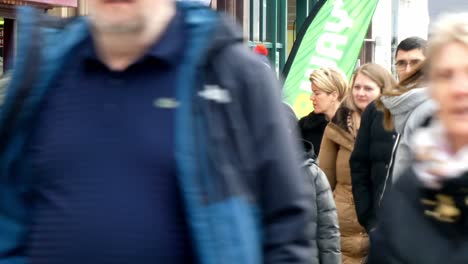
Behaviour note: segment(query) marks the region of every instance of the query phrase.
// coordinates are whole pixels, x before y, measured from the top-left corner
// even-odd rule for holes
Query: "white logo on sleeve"
[[[217,85],[205,85],[205,90],[199,92],[198,95],[203,98],[208,100],[212,100],[218,103],[230,103],[232,100],[228,90],[221,89],[221,87]]]

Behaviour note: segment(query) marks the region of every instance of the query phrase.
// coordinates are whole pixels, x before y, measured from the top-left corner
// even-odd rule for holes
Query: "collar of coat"
[[[342,105],[337,111],[331,122],[327,126],[328,133],[329,138],[334,141],[338,144],[352,151],[354,145],[355,139],[348,130],[347,121],[348,115],[352,114],[352,110]]]
[[[328,122],[326,119],[324,114],[317,114],[313,112],[310,113],[310,114],[303,119],[303,129],[308,130],[315,130],[321,127],[323,129],[325,128],[328,123]]]
[[[345,131],[348,131],[348,116],[352,114],[353,112],[352,110],[345,106],[340,106],[336,112],[334,116],[331,121],[332,124],[334,124]]]

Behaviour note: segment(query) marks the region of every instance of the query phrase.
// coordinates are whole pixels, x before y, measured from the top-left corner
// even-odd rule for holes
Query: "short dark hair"
[[[401,41],[397,47],[396,51],[395,56],[397,55],[399,50],[408,51],[416,49],[421,49],[424,55],[426,52],[427,41],[419,37],[410,37]]]

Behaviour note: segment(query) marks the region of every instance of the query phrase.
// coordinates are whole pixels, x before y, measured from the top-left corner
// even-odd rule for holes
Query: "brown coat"
[[[340,108],[331,123],[327,126],[322,140],[320,154],[318,159],[320,168],[325,172],[332,188],[337,209],[341,235],[341,240],[342,258],[344,264],[360,264],[367,255],[369,243],[367,233],[360,224],[357,219],[351,185],[351,178],[349,162],[351,154],[353,150],[355,140],[347,127],[347,116],[352,112],[347,109]]]

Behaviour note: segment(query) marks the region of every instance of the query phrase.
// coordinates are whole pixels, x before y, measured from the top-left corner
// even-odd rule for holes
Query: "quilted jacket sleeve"
[[[341,258],[340,235],[337,212],[331,189],[325,174],[314,164],[311,169],[315,175],[314,184],[315,182],[317,210],[317,242],[319,253],[320,264],[337,264],[341,263]]]

